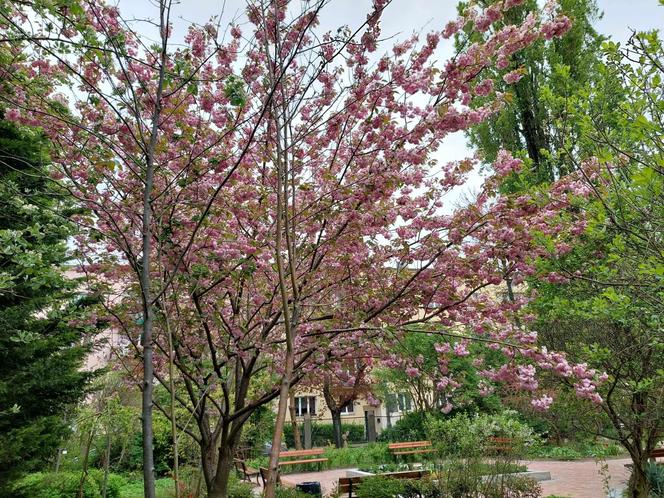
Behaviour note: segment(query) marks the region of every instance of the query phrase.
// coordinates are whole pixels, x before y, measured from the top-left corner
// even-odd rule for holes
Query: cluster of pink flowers
[[[437,165],[430,156],[450,134],[480,123],[501,107],[500,98],[475,100],[493,93],[493,80],[476,81],[485,66],[507,67],[512,55],[537,40],[562,34],[570,22],[561,16],[543,24],[533,13],[521,24],[491,29],[518,0],[499,1],[481,12],[470,9],[443,29],[399,42],[374,64],[370,55],[380,46],[380,17],[386,1],[376,0],[359,43],[344,31],[318,36],[316,13],[309,11],[286,23],[287,1],[272,2],[266,12],[250,5],[247,37],[234,25],[226,42],[221,42],[214,26],[190,27],[183,47],[165,55],[168,75],[159,105],[163,113],[154,122],[160,54],[142,44],[131,31],[123,32],[128,59],[126,64],[102,63],[84,50],[67,55],[68,66],[35,61],[36,52],[0,71],[20,71],[40,79],[34,87],[50,89],[37,98],[17,88],[15,105],[6,110],[6,118],[25,124],[38,124],[53,141],[57,176],[94,214],[95,229],[105,235],[102,241],[81,237],[76,243],[104,279],[124,288],[117,316],[127,319],[140,311],[135,272],[142,249],[145,151],[153,120],[157,130],[154,162],[157,166],[152,199],[153,279],[164,286],[161,305],[177,320],[177,350],[197,365],[201,357],[210,358],[216,376],[239,358],[244,368],[264,362],[274,375],[285,372],[283,314],[277,295],[275,257],[288,258],[289,288],[297,318],[293,331],[297,373],[314,376],[324,370],[345,388],[362,380],[342,363],[358,355],[381,357],[384,365],[402,369],[410,379],[422,376],[424,358],[400,358],[373,345],[415,323],[435,323],[437,327],[460,327],[492,342],[489,347],[503,352],[507,363],[496,370],[486,369],[482,392],[491,393],[490,381],[507,382],[530,391],[536,390],[535,365],[578,378],[579,394],[596,401],[592,373],[568,366],[562,357],[532,350],[536,335],[512,324],[525,298],[509,303],[482,294],[482,290],[510,278],[516,285],[534,273],[533,259],[547,255],[534,241],[534,230],[552,237],[559,252],[569,251],[569,231],[582,229],[582,219],[572,226],[561,223],[556,214],[570,207],[571,197],[587,194],[579,178],[560,180],[547,195],[510,198],[499,193],[504,177],[520,170],[523,162],[502,150],[475,203],[441,216],[448,192],[465,181],[476,160]],[[452,392],[461,386],[449,373],[450,359],[470,356],[470,339],[461,337],[436,345],[440,369],[429,381],[440,391]],[[434,61],[439,42],[466,28],[488,33],[486,42],[475,43],[440,68]],[[107,25],[112,35],[121,30],[115,9],[88,1],[84,17],[94,26]],[[285,247],[275,247],[277,219],[288,221]],[[56,99],[77,112],[60,116],[49,107]],[[66,84],[77,90],[68,103],[58,93]],[[282,177],[287,177],[285,205],[278,205]],[[520,70],[506,74],[507,83],[519,81]],[[287,175],[278,172],[276,157],[286,163]],[[165,350],[164,334],[157,333],[158,350]],[[204,373],[196,370],[191,377],[203,384]],[[517,357],[531,360],[533,364],[516,365]],[[451,398],[442,411],[453,409]]]

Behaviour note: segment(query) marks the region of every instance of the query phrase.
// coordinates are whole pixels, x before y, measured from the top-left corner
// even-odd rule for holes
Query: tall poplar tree
[[[560,0],[560,8],[570,19],[573,24],[564,37],[539,40],[521,51],[505,66],[484,69],[482,77],[493,80],[494,89],[509,94],[508,103],[495,115],[471,129],[467,134],[472,145],[481,151],[487,164],[495,161],[498,151],[504,148],[518,155],[528,163],[528,174],[519,176],[519,184],[513,185],[514,189],[523,188],[523,180],[527,184],[549,182],[573,170],[569,152],[579,153],[579,127],[569,116],[570,106],[582,91],[597,80],[600,47],[604,37],[598,34],[592,24],[601,17],[595,0]],[[537,0],[527,0],[509,10],[495,26],[520,25],[537,6]],[[483,39],[487,33],[466,31],[455,38],[459,48]],[[510,74],[520,74],[520,80],[509,83]],[[484,0],[479,3],[484,7],[494,4],[495,0]],[[469,6],[465,1],[458,5],[461,12]],[[478,99],[474,105],[482,105],[482,99]]]

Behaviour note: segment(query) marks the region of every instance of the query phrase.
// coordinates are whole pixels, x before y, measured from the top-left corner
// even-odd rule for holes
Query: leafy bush
[[[391,462],[381,464],[361,465],[358,466],[358,470],[375,474],[388,473],[392,472],[405,471],[410,470],[410,465],[407,463],[398,462],[400,463]]]
[[[406,488],[405,483],[406,482],[379,476],[365,478],[357,487],[356,494],[358,498],[394,498],[400,495],[404,494]]]
[[[249,418],[243,427],[240,446],[252,449],[252,457],[258,456],[264,448],[265,443],[272,441],[274,429],[275,414],[269,406],[265,405],[258,408]],[[292,441],[292,426],[290,428],[291,439]],[[285,432],[288,432],[288,426]]]
[[[276,498],[311,498],[312,495],[302,492],[293,488],[277,487],[276,490],[276,495],[275,493]]]
[[[244,482],[236,481],[229,483],[228,494],[228,498],[253,498],[253,494],[252,490],[253,488],[251,484]]]
[[[130,483],[129,483],[122,487],[119,495],[123,498],[144,498],[143,481],[139,479]],[[174,481],[170,478],[162,478],[155,481],[156,495],[157,497],[162,498],[171,497],[175,495],[174,490]],[[183,496],[187,496],[184,493]]]
[[[550,459],[568,461],[583,458],[583,454],[576,449],[570,446],[558,446],[546,447],[546,446],[538,450],[534,451],[530,453],[536,453],[536,456]]]
[[[393,460],[389,452],[386,444],[378,443],[373,443],[362,447],[336,449],[332,448],[327,449],[324,456],[329,459],[328,466],[331,468],[358,467],[364,465],[384,464]]]
[[[541,496],[541,488],[538,482],[526,477],[514,475],[504,475],[505,471],[510,469],[503,468],[500,463],[489,464],[470,459],[447,464],[445,471],[438,475],[439,490],[444,497],[458,498],[470,496],[481,496],[485,498],[535,498]]]
[[[651,495],[654,498],[664,498],[664,466],[649,461],[646,468],[646,478],[649,484]]]
[[[413,480],[398,480],[380,476],[376,476],[365,479],[358,485],[356,493],[358,498],[462,498],[470,496],[481,496],[485,498],[537,498],[541,496],[541,485],[531,479],[519,476],[513,476],[490,480],[478,479],[466,479],[461,476],[457,479],[441,479],[436,477]]]
[[[106,486],[107,494],[106,493],[107,498],[121,498],[121,490],[123,486],[127,484],[127,480],[123,476],[109,472]],[[96,482],[101,494],[103,490],[104,482],[104,472],[100,469],[90,469],[88,473],[90,478]]]
[[[417,411],[404,414],[392,427],[384,429],[378,437],[378,441],[387,442],[418,441],[426,439],[426,423],[428,415],[427,412]]]
[[[542,490],[541,485],[537,482],[529,478],[520,476],[510,476],[505,478],[484,482],[481,488],[481,495],[485,498],[537,498],[541,496]]]
[[[588,441],[584,442],[575,443],[564,446],[554,446],[542,443],[536,444],[529,447],[527,453],[529,457],[542,458],[548,458],[558,460],[574,460],[584,458],[605,458],[619,455],[624,451],[621,446],[614,443],[601,443]]]
[[[458,457],[482,456],[486,453],[490,444],[490,437],[503,437],[512,439],[513,455],[521,453],[525,447],[532,445],[536,441],[536,436],[531,428],[517,419],[514,412],[506,411],[500,414],[470,416],[465,414],[460,414],[452,418],[444,419],[429,417],[426,422],[426,431],[428,439],[432,441],[440,454],[445,456]]]
[[[35,473],[29,474],[17,481],[12,488],[14,498],[69,498],[78,496],[81,474],[80,472],[60,472],[58,473]],[[101,498],[101,493],[96,481],[92,477],[85,480],[83,487],[83,498]]]
[[[403,498],[447,498],[448,496],[435,479],[431,477],[425,477],[425,478],[414,480],[408,480],[404,481],[404,487]]]
[[[326,446],[334,442],[333,429],[333,424],[326,424],[312,423],[312,446],[317,447]],[[342,424],[341,430],[342,434],[348,432],[348,443],[358,443],[366,441],[364,430],[364,426],[360,424]],[[288,424],[284,426],[284,440],[287,446],[291,448],[295,446],[292,425]],[[303,435],[303,428],[300,424],[300,430]]]
[[[170,474],[173,463],[173,453],[170,421],[165,416],[155,413],[153,420],[155,476],[162,477]],[[143,453],[142,444],[142,434],[136,431],[128,449],[128,459],[125,466],[125,470],[136,471],[142,470],[142,457]]]

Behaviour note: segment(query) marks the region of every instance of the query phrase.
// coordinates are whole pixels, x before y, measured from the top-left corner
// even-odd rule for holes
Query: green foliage
[[[16,498],[70,498],[78,495],[82,475],[81,472],[60,472],[58,473],[34,473],[26,475],[14,483],[12,489],[12,495]],[[93,472],[88,475],[83,484],[83,498],[101,498],[101,487],[103,480],[103,473]],[[121,476],[113,474],[108,476],[107,497],[112,498],[118,498],[122,497],[121,490],[126,482]]]
[[[421,411],[413,411],[405,414],[395,423],[391,427],[384,429],[378,437],[378,441],[389,442],[414,441],[420,441],[426,439],[426,420],[429,415],[425,412]]]
[[[375,474],[380,474],[404,471],[413,470],[412,464],[400,462],[398,463],[393,462],[376,465],[359,465],[358,470]],[[527,470],[527,466],[516,462],[508,461],[500,461],[499,469],[500,473],[510,473],[523,472]],[[478,474],[485,475],[495,474],[497,470],[495,462],[483,462],[478,460],[473,467]],[[442,467],[443,468],[449,465],[453,464],[454,460],[439,462],[440,461],[418,462],[417,469],[435,471]]]
[[[384,464],[393,460],[388,450],[387,444],[381,443],[372,443],[359,447],[336,448],[332,447],[326,447],[324,457],[329,459],[326,465],[327,468],[337,468],[354,467]],[[290,465],[280,471],[284,472],[295,472],[308,470],[312,470],[312,464],[306,465]],[[249,465],[254,468],[267,467],[268,460],[267,457],[259,457],[249,461]]]
[[[574,460],[588,458],[605,459],[605,458],[617,456],[625,451],[622,447],[614,443],[603,443],[583,442],[583,441],[563,446],[557,446],[545,444],[536,444],[528,448],[527,453],[530,458],[546,458],[556,460]]]
[[[169,419],[162,414],[155,412],[153,416],[154,448],[155,474],[158,476],[164,476],[170,473],[173,463],[173,457],[171,431],[171,425]],[[142,469],[142,458],[143,454],[142,443],[142,436],[140,431],[134,433],[132,443],[128,451],[129,455],[126,470],[138,470]]]
[[[231,105],[242,107],[246,102],[246,93],[243,80],[239,76],[231,75],[225,80],[224,91],[225,97],[229,99]]]
[[[156,494],[157,498],[174,498],[175,494],[173,480],[169,478],[163,478],[161,479],[157,479],[155,485]],[[121,488],[120,495],[121,498],[144,498],[144,489],[142,480],[138,480],[125,485]]]
[[[352,447],[336,449],[337,448],[328,448],[324,454],[329,460],[328,464],[329,468],[334,468],[355,467],[363,465],[379,464],[391,461],[392,459],[386,444],[376,443],[372,443],[365,446],[359,447]]]
[[[70,258],[65,241],[75,233],[75,226],[67,220],[73,211],[66,196],[55,189],[48,179],[47,148],[41,135],[0,119],[0,255],[0,359],[0,489],[14,473],[38,469],[55,456],[56,450],[70,430],[66,416],[85,393],[89,381],[95,374],[80,369],[90,346],[81,340],[87,333],[96,331],[97,324],[86,319],[93,298],[77,295],[78,280],[64,278],[63,267]]]
[[[551,349],[566,351],[574,361],[584,362],[594,369],[607,374],[607,380],[597,389],[603,400],[600,407],[605,416],[571,418],[578,429],[618,440],[629,451],[637,467],[642,467],[647,441],[660,439],[664,428],[664,411],[660,395],[664,387],[664,344],[662,340],[664,295],[664,251],[661,243],[664,238],[664,176],[662,166],[662,145],[664,97],[660,89],[664,73],[664,52],[658,33],[635,33],[624,46],[609,41],[602,46],[602,59],[598,69],[604,83],[587,89],[584,101],[579,103],[570,115],[571,120],[580,123],[582,139],[588,152],[597,158],[598,177],[592,184],[594,194],[582,207],[589,219],[587,229],[569,253],[537,263],[541,274],[555,273],[573,276],[567,283],[532,282],[538,297],[529,307],[538,318],[534,324],[543,343]],[[558,383],[561,389],[569,387],[567,380]],[[630,482],[631,487],[640,487],[640,482]]]
[[[255,451],[261,451],[266,442],[271,442],[273,436],[275,415],[272,409],[268,406],[261,406],[253,412],[243,427],[242,432],[241,447],[251,448]],[[292,448],[293,444],[292,428],[288,423],[284,430],[284,437],[287,445]]]
[[[497,498],[509,497],[520,498],[534,498],[541,496],[541,488],[538,483],[526,477],[515,475],[504,475],[509,473],[510,466],[499,460],[491,463],[483,462],[477,459],[471,458],[447,462],[443,471],[437,475],[440,489],[445,497],[461,498],[470,497]]]
[[[586,88],[602,82],[602,77],[597,68],[603,38],[597,34],[593,26],[599,15],[596,0],[560,0],[560,8],[572,21],[572,28],[563,38],[548,41],[540,40],[514,55],[510,65],[504,69],[489,68],[482,78],[493,78],[495,91],[510,93],[511,97],[499,112],[486,121],[472,128],[468,135],[472,144],[478,148],[488,163],[495,161],[498,150],[505,149],[524,159],[527,166],[521,174],[513,176],[504,187],[509,192],[519,191],[531,185],[546,183],[574,169],[573,154],[580,153],[584,143],[578,138],[581,133],[579,121],[569,120],[569,113],[584,99]],[[497,24],[498,29],[508,24],[520,24],[528,13],[538,8],[536,0],[528,0],[505,13],[504,20]],[[489,35],[473,32],[460,35],[456,39],[457,47]],[[516,84],[506,84],[502,78],[506,73],[519,68],[525,76]],[[477,100],[476,105],[484,105],[492,96]],[[471,2],[460,2],[460,9]],[[489,0],[483,4],[495,3]]]
[[[358,498],[393,498],[403,494],[405,490],[405,482],[401,480],[392,479],[379,476],[375,476],[363,480],[357,487],[356,493]]]
[[[233,480],[229,485],[228,490],[228,498],[253,498],[253,487],[251,484],[237,480]]]
[[[451,470],[436,474],[429,478],[414,480],[398,480],[388,477],[376,476],[365,479],[359,484],[356,491],[358,498],[462,498],[473,497],[494,498],[536,498],[541,496],[541,486],[531,479],[519,476],[504,476],[489,478],[476,472],[472,465],[461,464]]]
[[[121,494],[120,494],[122,487],[127,484],[126,478],[121,475],[109,472],[106,485],[107,498],[121,498]],[[90,469],[88,472],[88,479],[91,479],[95,481],[101,493],[103,494],[104,484],[104,471],[100,469]]]
[[[645,470],[646,472],[646,478],[649,485],[651,496],[653,498],[664,498],[664,466],[650,461],[646,466]]]
[[[315,448],[329,445],[334,441],[333,432],[333,424],[312,423],[312,444]],[[364,426],[360,424],[342,424],[341,433],[349,432],[349,443],[365,442]],[[284,428],[284,438],[286,445],[290,448],[294,447],[294,441],[292,425],[288,424]]]
[[[280,486],[276,488],[275,498],[311,498],[311,495],[300,491],[293,488],[288,488]]]
[[[531,428],[517,419],[515,412],[506,411],[500,414],[470,416],[466,414],[461,414],[447,419],[429,418],[427,422],[427,434],[440,455],[452,457],[460,457],[483,456],[488,452],[491,444],[489,437],[502,437],[512,439],[512,455],[522,454],[526,447],[531,445],[536,441],[536,437]]]

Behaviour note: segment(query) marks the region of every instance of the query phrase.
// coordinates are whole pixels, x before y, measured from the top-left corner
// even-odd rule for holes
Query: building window
[[[386,398],[386,408],[389,413],[393,413],[408,412],[412,410],[412,398],[409,393],[399,393],[395,394],[388,394]]]
[[[295,410],[297,416],[303,416],[307,414],[312,415],[316,415],[316,396],[299,396],[295,398]]]
[[[400,412],[407,412],[411,411],[412,407],[412,400],[410,394],[406,393],[399,393],[397,395],[398,407]]]
[[[354,412],[354,406],[353,401],[349,401],[342,407],[340,412],[342,415],[345,414],[353,414]]]

